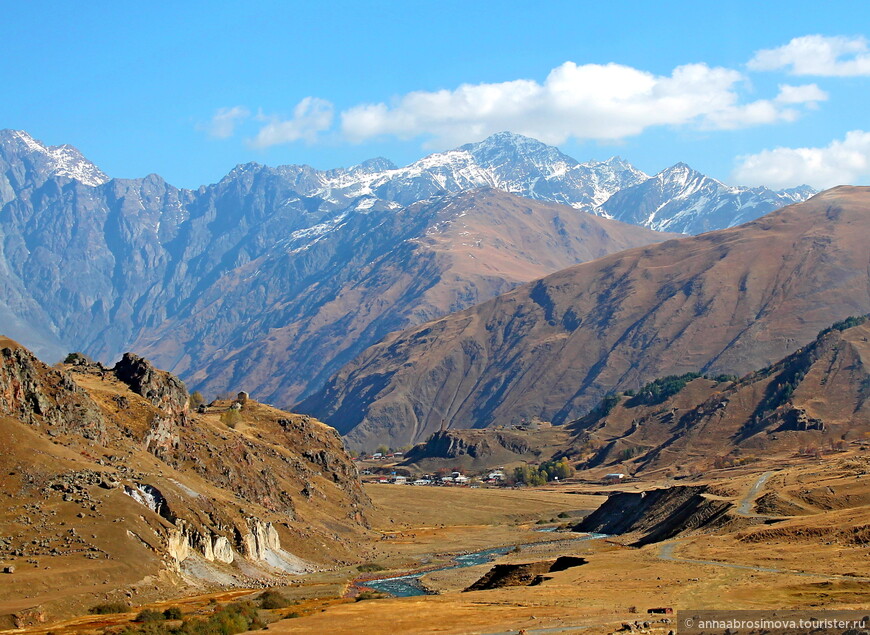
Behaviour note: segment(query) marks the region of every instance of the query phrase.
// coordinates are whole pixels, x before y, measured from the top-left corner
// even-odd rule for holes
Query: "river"
[[[524,547],[548,544],[565,541],[578,542],[607,537],[605,534],[597,534],[593,533],[573,538],[569,538],[530,543],[493,548],[456,556],[453,564],[438,568],[381,579],[356,582],[355,586],[368,588],[388,594],[395,597],[406,597],[424,595],[429,593],[421,583],[421,578],[431,573],[479,565],[489,562],[511,551],[517,547]]]

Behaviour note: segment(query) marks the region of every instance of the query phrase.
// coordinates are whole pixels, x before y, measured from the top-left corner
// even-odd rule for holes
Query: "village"
[[[457,486],[478,487],[482,485],[493,486],[508,486],[508,480],[502,467],[482,475],[468,476],[459,471],[453,471],[443,474],[441,469],[437,474],[424,474],[417,478],[403,474],[399,474],[394,471],[387,475],[380,475],[367,468],[361,471],[362,481],[369,483],[423,486]]]
[[[444,466],[423,474],[413,465],[403,464],[404,452],[378,452],[357,456],[352,459],[358,468],[363,482],[371,484],[426,486],[478,487],[516,488],[540,483],[527,483],[530,468],[534,473],[540,466],[536,464],[525,464],[521,466],[500,466],[471,471],[466,473],[459,469]],[[629,475],[621,472],[603,474],[602,478],[578,478],[568,474],[555,475],[548,481],[550,485],[578,483],[610,485],[634,481]]]

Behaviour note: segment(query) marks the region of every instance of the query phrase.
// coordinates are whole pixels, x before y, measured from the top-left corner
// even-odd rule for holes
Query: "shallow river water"
[[[357,586],[369,588],[397,597],[405,597],[423,595],[427,594],[427,590],[422,586],[420,579],[424,576],[435,572],[468,567],[487,563],[513,550],[516,546],[511,546],[493,548],[456,556],[453,564],[438,568],[399,576],[356,583]],[[522,544],[517,546],[523,547],[547,544],[564,541],[583,541],[606,537],[606,534],[584,534],[579,537]]]

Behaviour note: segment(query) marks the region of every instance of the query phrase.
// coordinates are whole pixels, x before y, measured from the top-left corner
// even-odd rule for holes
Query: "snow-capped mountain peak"
[[[791,203],[803,201],[815,192],[810,188],[796,188],[778,193],[763,187],[753,188],[727,185],[702,173],[681,162],[663,170],[647,180],[619,191],[596,209],[596,213],[661,231],[668,231],[692,234],[733,226],[753,219]]]
[[[45,177],[58,176],[74,179],[86,185],[93,186],[100,185],[108,181],[109,177],[105,174],[95,165],[86,159],[77,149],[70,145],[48,146],[37,140],[24,131],[12,130],[1,130],[0,135],[0,147],[5,151],[20,155],[29,155],[41,164],[40,168]]]

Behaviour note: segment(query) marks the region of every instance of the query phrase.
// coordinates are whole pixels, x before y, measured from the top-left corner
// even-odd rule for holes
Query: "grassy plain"
[[[538,521],[574,522],[599,505],[604,499],[601,486],[567,483],[551,488],[511,490],[417,487],[374,484],[366,486],[376,509],[370,517],[375,540],[359,546],[359,562],[384,568],[376,573],[359,574],[355,565],[304,576],[281,590],[296,604],[272,614],[267,633],[351,633],[359,635],[390,633],[614,633],[625,622],[648,621],[647,608],[672,607],[678,613],[686,609],[771,608],[866,608],[870,603],[870,461],[858,451],[785,466],[780,463],[708,474],[701,481],[711,486],[711,497],[733,501],[735,510],[746,504],[735,529],[722,533],[702,532],[638,548],[610,539],[571,541],[578,535],[540,533]],[[429,573],[421,579],[434,595],[354,601],[354,580],[424,570],[448,563],[457,554],[506,544],[520,546],[495,563],[530,563],[567,555],[584,557],[588,564],[549,574],[537,586],[511,586],[471,592],[461,591],[484,575],[493,564]],[[50,628],[56,633],[101,632],[107,623],[93,618]],[[182,606],[201,611],[212,596],[225,603],[229,597],[216,595],[184,600]],[[675,629],[675,624],[653,620],[647,632],[663,634]],[[626,489],[642,489],[664,483],[637,483]],[[246,595],[233,592],[233,600]]]

